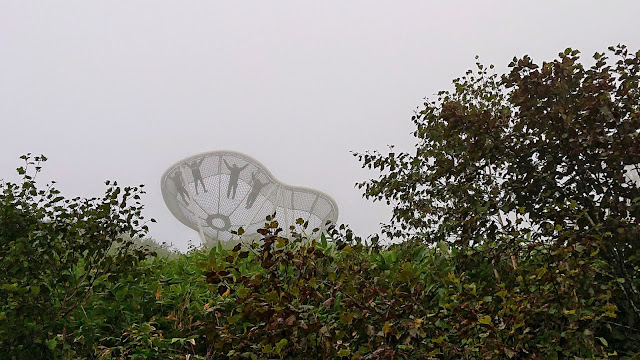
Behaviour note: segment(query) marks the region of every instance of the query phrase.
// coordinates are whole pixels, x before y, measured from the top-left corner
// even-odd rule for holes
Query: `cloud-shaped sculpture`
[[[232,232],[242,227],[247,235],[256,234],[258,229],[264,226],[265,217],[275,213],[280,226],[286,230],[300,218],[308,222],[310,229],[316,228],[325,229],[327,222],[336,223],[338,215],[338,206],[331,197],[317,190],[285,184],[279,181],[258,161],[246,155],[230,151],[213,151],[189,157],[174,164],[161,176],[161,187],[164,201],[174,216],[185,225],[199,232],[201,237],[209,241],[226,241],[232,238]]]

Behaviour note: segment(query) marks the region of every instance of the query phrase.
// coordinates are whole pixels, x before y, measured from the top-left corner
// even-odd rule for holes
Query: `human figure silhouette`
[[[229,169],[230,173],[230,177],[227,192],[227,197],[230,197],[231,192],[233,192],[232,199],[235,199],[238,183],[240,172],[248,166],[248,163],[241,167],[235,164],[229,165],[225,158],[224,160],[225,166]]]
[[[173,175],[169,176],[169,177],[174,183],[176,187],[178,193],[181,197],[184,202],[188,204],[187,192],[184,186],[182,177],[182,173],[180,169],[177,169],[174,173]]]
[[[268,181],[267,181],[263,183],[255,176],[255,172],[252,172],[252,188],[247,198],[246,208],[248,209],[252,207],[257,198],[257,197],[261,190],[263,188],[270,182]]]
[[[199,160],[195,160],[191,162],[187,165],[190,169],[191,170],[194,181],[195,191],[197,195],[198,193],[198,182],[200,182],[202,186],[204,192],[206,192],[207,191],[203,180],[200,168],[205,158],[204,157]]]

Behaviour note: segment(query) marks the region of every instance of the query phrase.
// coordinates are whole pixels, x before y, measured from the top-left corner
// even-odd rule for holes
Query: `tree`
[[[636,330],[640,317],[640,187],[632,178],[638,176],[640,160],[640,51],[631,54],[624,45],[608,48],[617,60],[613,64],[603,52],[594,54],[595,64],[587,69],[579,62],[578,50],[567,49],[555,60],[538,65],[528,56],[513,59],[508,73],[500,77],[478,62],[477,69],[454,81],[455,90],[438,92],[437,100],[427,101],[412,119],[417,128],[413,133],[417,141],[415,153],[374,152],[356,153],[363,166],[381,171],[379,178],[359,183],[365,197],[393,204],[392,220],[382,230],[392,238],[408,237],[429,243],[448,241],[460,249],[496,242],[502,251],[514,251],[514,256],[525,255],[531,244],[550,246],[566,246],[588,240],[598,243],[602,259],[608,264],[609,272],[602,275],[618,281],[622,295],[619,304],[624,310],[623,326]]]
[[[22,184],[0,182],[0,289],[0,358],[23,359],[54,358],[57,353],[58,342],[67,343],[67,323],[72,313],[88,303],[96,289],[95,285],[106,280],[113,282],[125,275],[150,253],[134,246],[132,239],[143,237],[147,231],[141,212],[140,195],[145,192],[136,187],[119,188],[115,182],[107,182],[108,188],[103,198],[80,199],[65,199],[52,183],[43,189],[37,188],[35,179],[46,157],[25,155],[21,157],[26,165],[17,169],[22,178]]]

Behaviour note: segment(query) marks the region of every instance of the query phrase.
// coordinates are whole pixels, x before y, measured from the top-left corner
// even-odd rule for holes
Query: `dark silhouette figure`
[[[269,180],[263,183],[255,176],[255,172],[253,172],[251,176],[252,176],[252,188],[247,198],[246,208],[248,209],[252,207],[257,198],[258,195],[262,189],[263,188],[268,184],[269,184]]]
[[[188,204],[187,192],[184,186],[182,177],[182,173],[180,169],[177,169],[174,173],[173,175],[169,176],[169,177],[174,183],[176,187],[178,193],[181,197],[184,202]]]
[[[195,191],[197,195],[198,193],[198,181],[201,184],[204,192],[207,192],[202,176],[200,168],[205,158],[204,157],[199,160],[200,161],[195,160],[189,163],[188,166],[191,170],[194,181]]]
[[[231,192],[233,192],[232,199],[235,199],[238,183],[240,172],[246,168],[248,164],[243,165],[245,166],[240,167],[235,164],[229,165],[225,159],[223,159],[225,166],[229,169],[230,173],[230,177],[227,192],[227,197],[230,197]]]

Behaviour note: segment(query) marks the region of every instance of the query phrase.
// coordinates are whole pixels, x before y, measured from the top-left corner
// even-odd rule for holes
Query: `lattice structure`
[[[327,222],[336,223],[338,215],[338,206],[331,197],[319,191],[307,188],[287,185],[279,181],[258,161],[246,155],[230,151],[214,151],[193,156],[180,161],[172,166],[161,177],[161,187],[164,200],[168,208],[179,221],[199,232],[203,242],[231,240],[232,232],[242,227],[247,235],[257,234],[257,230],[264,226],[265,217],[275,212],[280,226],[286,231],[299,217],[309,222],[309,229],[325,229]]]

